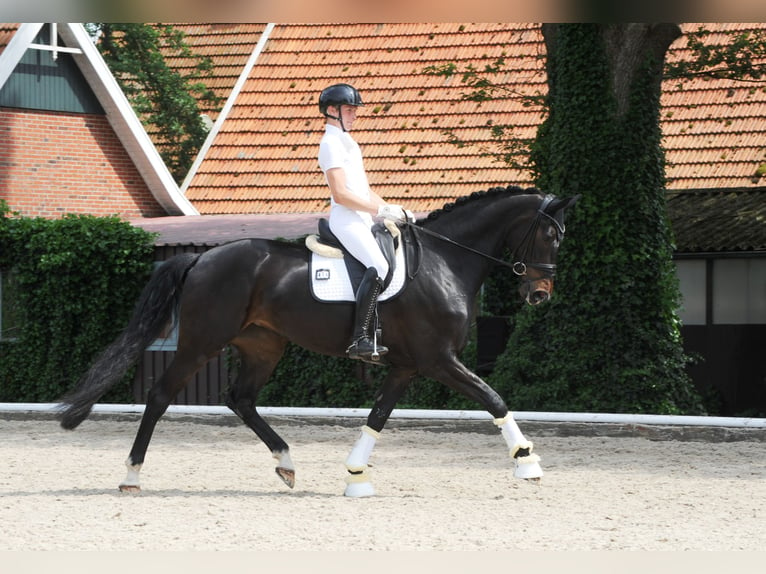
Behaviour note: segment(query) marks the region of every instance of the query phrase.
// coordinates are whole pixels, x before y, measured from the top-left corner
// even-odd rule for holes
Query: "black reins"
[[[521,252],[521,257],[511,263],[482,252],[453,240],[441,234],[417,225],[407,220],[404,224],[418,232],[422,232],[450,244],[480,256],[502,266],[509,268],[518,276],[525,276],[528,267],[543,271],[546,276],[554,277],[556,269],[556,264],[538,263],[528,263],[524,261],[531,247],[542,217],[549,218],[555,225],[561,241],[565,232],[566,226],[544,211],[553,200],[554,196],[546,195],[537,211],[537,215],[525,234],[518,247],[514,251],[512,259],[516,259],[516,253]]]

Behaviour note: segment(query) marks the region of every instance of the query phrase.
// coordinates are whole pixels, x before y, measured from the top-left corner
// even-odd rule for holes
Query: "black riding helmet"
[[[319,109],[321,114],[329,118],[340,121],[345,131],[341,117],[332,116],[327,112],[328,106],[338,106],[343,105],[360,106],[364,105],[358,90],[349,84],[341,83],[329,86],[322,91],[319,98]]]

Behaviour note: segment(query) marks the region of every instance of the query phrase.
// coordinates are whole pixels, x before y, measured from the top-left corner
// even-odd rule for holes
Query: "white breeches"
[[[368,268],[373,267],[377,269],[378,276],[383,279],[388,275],[389,266],[378,245],[370,229],[370,225],[354,212],[347,213],[341,212],[333,212],[329,220],[330,229],[351,254]]]

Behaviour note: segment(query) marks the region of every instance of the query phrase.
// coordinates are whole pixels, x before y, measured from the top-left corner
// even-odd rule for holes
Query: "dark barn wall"
[[[226,390],[229,379],[229,371],[226,353],[222,352],[219,356],[213,359],[204,366],[174,400],[172,404],[189,405],[218,405],[223,404],[223,394]],[[133,400],[138,404],[144,404],[149,390],[154,382],[162,375],[174,356],[174,350],[166,351],[145,351],[137,367],[133,382]],[[155,250],[155,261],[164,261],[176,255],[187,252],[201,253],[213,247],[213,245],[158,245]]]
[[[683,326],[682,331],[685,351],[689,354],[697,354],[703,359],[696,364],[689,366],[688,371],[696,386],[703,394],[713,389],[720,395],[722,414],[726,416],[766,416],[766,325],[735,325]]]
[[[685,352],[701,359],[686,369],[696,387],[704,396],[712,396],[720,405],[720,416],[766,416],[766,325],[747,325],[736,325],[683,326],[681,330]],[[478,374],[485,375],[491,372],[495,358],[505,349],[509,334],[507,317],[480,317],[477,321],[477,336]]]

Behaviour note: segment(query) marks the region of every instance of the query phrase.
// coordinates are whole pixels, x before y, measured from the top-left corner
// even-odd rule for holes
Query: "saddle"
[[[306,239],[306,246],[313,252],[326,257],[343,258],[354,293],[356,292],[367,267],[347,251],[338,239],[332,232],[329,226],[329,222],[325,217],[318,220],[318,235],[309,235]],[[396,252],[400,244],[401,233],[396,224],[387,220],[373,224],[371,230],[381,250],[389,265],[389,271],[383,279],[383,291],[387,288],[391,282],[395,272],[397,264]]]

